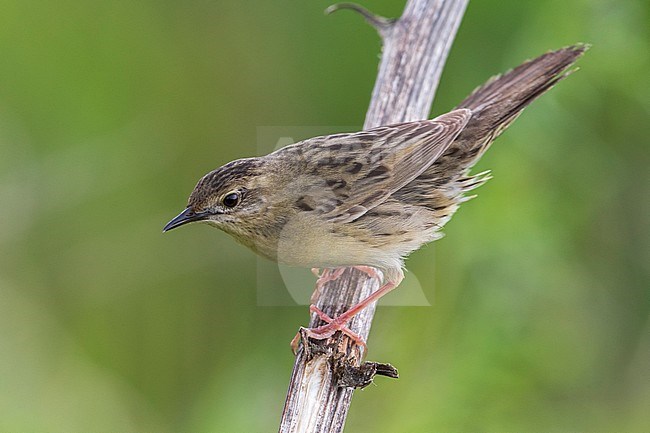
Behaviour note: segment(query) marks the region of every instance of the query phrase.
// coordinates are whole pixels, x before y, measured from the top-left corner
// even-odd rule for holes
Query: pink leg
[[[363,300],[336,318],[332,319],[313,305],[310,310],[316,313],[320,318],[328,323],[325,325],[315,328],[306,330],[306,334],[310,337],[316,339],[325,339],[331,337],[335,332],[340,331],[351,337],[359,345],[365,347],[365,343],[361,337],[348,329],[345,325],[351,319],[362,310],[398,286],[394,283],[388,282]]]
[[[345,324],[353,317],[370,304],[383,296],[395,288],[397,284],[390,282],[388,282],[370,295],[333,320],[329,325],[325,325],[314,329],[315,330],[327,327],[327,326],[332,325],[336,326]]]
[[[335,268],[333,269],[328,269],[324,270],[322,274],[319,277],[317,284],[321,286],[328,282],[333,281],[337,279],[342,275],[346,268]]]
[[[400,283],[387,282],[376,291],[360,302],[336,318],[333,319],[312,304],[310,307],[310,311],[318,315],[319,318],[328,324],[315,328],[305,329],[306,335],[312,338],[322,340],[330,337],[339,330],[348,336],[358,345],[365,349],[366,345],[361,336],[353,332],[344,325],[362,310],[395,288]],[[316,289],[313,294],[311,299],[314,303],[320,294],[320,290],[325,283],[338,279],[343,273],[346,268],[338,268],[331,270],[325,269],[322,274],[318,275],[318,269],[315,268],[311,271],[319,278],[316,285]],[[365,273],[371,277],[381,280],[380,276],[374,268],[367,266],[353,266],[358,270]],[[290,343],[295,353],[297,349],[300,336],[299,332]]]
[[[342,326],[338,329],[332,330],[326,332],[327,335],[324,335],[320,338],[312,334],[313,329],[305,329],[308,336],[318,339],[322,339],[331,337],[337,330],[339,330],[343,333],[349,337],[359,346],[363,347],[367,352],[367,347],[365,342],[359,334],[355,333],[345,326]],[[314,305],[310,305],[310,311],[316,314],[322,320],[328,324],[332,323],[334,320],[321,310]],[[313,328],[315,329],[321,329],[320,328]]]
[[[327,283],[335,280],[339,278],[344,272],[345,268],[325,269],[319,276],[317,268],[313,268],[312,271],[318,278],[316,283],[316,287],[310,299],[312,303],[315,303],[319,296],[323,286]]]
[[[374,278],[381,281],[383,279],[382,278],[379,274],[375,268],[368,266],[354,266],[354,268],[362,272],[367,274],[369,277]]]
[[[365,342],[359,334],[355,333],[345,326],[341,326],[340,329],[332,330],[318,336],[311,334],[311,329],[303,328],[308,336],[318,339],[323,339],[331,337],[337,330],[339,330],[355,342],[358,346],[363,347],[367,352],[367,347]],[[329,324],[335,320],[314,305],[310,305],[310,312],[314,313],[323,321]],[[292,349],[294,353],[297,353],[298,345],[301,335],[299,331],[290,343]],[[319,327],[314,329],[320,329]]]

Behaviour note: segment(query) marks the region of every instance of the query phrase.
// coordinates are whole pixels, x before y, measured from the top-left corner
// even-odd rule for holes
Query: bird
[[[327,323],[305,331],[310,338],[324,339],[341,330],[362,346],[365,342],[346,327],[347,322],[361,310],[398,286],[404,277],[404,260],[410,253],[442,236],[441,230],[463,202],[475,197],[467,194],[491,178],[490,171],[470,175],[471,169],[495,140],[519,115],[525,107],[571,73],[570,68],[589,46],[585,44],[577,44],[544,54],[490,80],[476,89],[453,110],[433,119],[398,123],[350,133],[340,133],[306,139],[263,156],[238,159],[209,172],[199,180],[189,197],[186,208],[164,226],[163,232],[191,223],[202,222],[222,230],[259,255],[286,265],[339,270],[348,267],[356,267],[382,280],[381,288],[336,318],[331,318],[313,305],[310,309]]]

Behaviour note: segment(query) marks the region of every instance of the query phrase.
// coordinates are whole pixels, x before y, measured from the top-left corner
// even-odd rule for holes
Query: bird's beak
[[[165,232],[181,226],[188,223],[195,222],[207,219],[209,213],[205,212],[201,212],[197,213],[193,211],[189,206],[186,209],[166,224],[162,231]]]

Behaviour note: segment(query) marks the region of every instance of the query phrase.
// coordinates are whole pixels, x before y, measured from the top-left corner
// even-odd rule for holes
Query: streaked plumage
[[[311,138],[283,148],[266,156],[236,160],[205,175],[197,184],[189,199],[187,208],[164,228],[168,230],[190,222],[204,221],[226,232],[259,254],[285,264],[316,268],[333,268],[351,266],[370,266],[383,271],[385,285],[368,298],[334,320],[313,307],[313,311],[330,324],[309,331],[308,336],[325,338],[340,329],[362,344],[364,343],[343,326],[355,313],[399,284],[403,276],[403,258],[422,245],[440,237],[440,230],[450,219],[461,203],[469,199],[466,193],[485,183],[490,177],[488,172],[470,175],[469,171],[499,134],[512,123],[526,106],[570,73],[568,69],[588,47],[577,45],[545,54],[489,81],[477,89],[454,110],[435,119],[384,126],[364,131]]]
[[[236,160],[209,173],[200,180],[189,199],[188,206],[180,222],[205,221],[229,233],[238,241],[264,256],[289,265],[326,268],[366,264],[381,269],[388,280],[397,283],[402,279],[403,258],[423,244],[442,236],[439,231],[466,198],[465,193],[481,185],[490,178],[488,172],[470,176],[468,172],[493,141],[521,112],[531,102],[568,74],[567,68],[584,52],[586,46],[578,45],[545,54],[489,81],[477,89],[453,111],[434,119],[380,127],[360,132],[337,134],[304,140],[262,157]],[[240,194],[240,202],[232,209],[221,202],[230,193]]]

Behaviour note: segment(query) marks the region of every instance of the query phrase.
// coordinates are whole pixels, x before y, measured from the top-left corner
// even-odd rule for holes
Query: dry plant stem
[[[365,129],[381,125],[427,118],[445,61],[469,0],[409,0],[401,17],[394,21],[373,15],[357,5],[345,4],[327,10],[351,9],[362,14],[368,23],[376,28],[383,40],[383,52],[378,74],[364,125]],[[376,373],[396,377],[396,370],[389,365],[372,363],[360,363],[364,353],[339,332],[330,338],[322,341],[304,339],[296,357],[280,426],[280,433],[341,433],[343,429],[354,388],[368,385]],[[316,306],[332,318],[338,316],[379,288],[379,282],[361,271],[349,267],[337,280],[327,282],[320,288]],[[349,323],[349,329],[367,339],[376,307],[374,303],[354,317]],[[325,324],[312,312],[309,327],[315,327]]]

